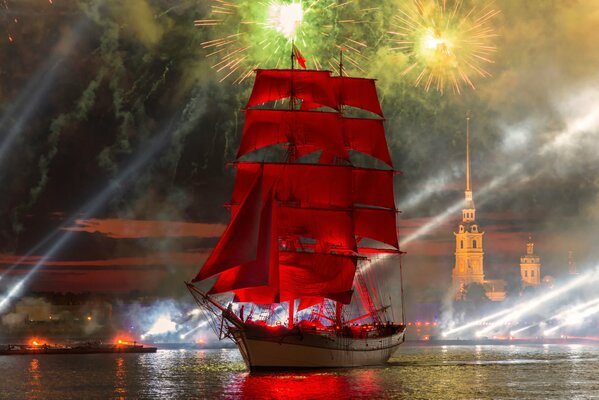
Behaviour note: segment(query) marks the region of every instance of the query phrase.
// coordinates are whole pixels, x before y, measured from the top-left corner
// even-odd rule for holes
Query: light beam
[[[519,318],[535,310],[541,305],[551,301],[572,290],[584,285],[596,282],[599,278],[599,273],[596,269],[593,273],[584,274],[574,279],[562,286],[538,297],[511,308],[509,313],[501,318],[498,319],[481,330],[476,332],[477,336],[482,336],[509,322],[515,321]]]

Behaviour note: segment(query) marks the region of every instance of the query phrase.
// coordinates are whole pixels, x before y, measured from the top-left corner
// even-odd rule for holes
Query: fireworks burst
[[[10,43],[13,43],[15,40],[15,35],[12,30],[19,22],[17,14],[9,5],[9,0],[0,0],[0,24],[4,27],[6,40]],[[53,0],[48,0],[49,5],[53,5]]]
[[[12,16],[11,10],[9,6],[8,0],[2,0],[0,3],[0,11],[2,18],[1,17],[2,24],[5,28],[5,36],[9,43],[14,42],[14,36],[11,31],[12,26],[18,23],[18,19],[16,16]]]
[[[489,77],[490,73],[485,69],[485,65],[493,62],[492,57],[496,50],[492,40],[496,35],[489,22],[500,12],[489,5],[464,9],[462,0],[414,0],[405,7],[399,9],[399,14],[394,17],[395,31],[390,32],[395,49],[404,53],[407,57],[407,67],[402,71],[402,75],[413,75],[417,86],[422,86],[426,90],[433,88],[441,92],[449,85],[455,94],[460,93],[462,84],[474,89],[473,76]]]
[[[236,83],[240,83],[250,76],[255,68],[275,68],[287,66],[291,56],[291,42],[295,42],[306,56],[312,68],[338,70],[338,52],[344,50],[345,72],[352,69],[362,70],[361,62],[365,60],[369,42],[367,30],[354,28],[367,26],[371,17],[376,13],[377,7],[363,8],[358,0],[351,0],[340,3],[334,0],[273,0],[269,1],[229,0],[212,0],[210,18],[195,21],[196,26],[208,29],[215,38],[201,43],[208,59],[215,59],[211,67],[219,74],[221,82],[231,77]]]

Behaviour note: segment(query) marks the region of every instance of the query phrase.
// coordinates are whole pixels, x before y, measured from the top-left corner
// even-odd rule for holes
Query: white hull
[[[278,331],[265,335],[263,330],[233,329],[231,332],[237,344],[246,364],[250,370],[284,368],[328,368],[370,366],[385,364],[403,341],[404,330],[382,337],[360,338],[351,338],[339,336],[332,332],[308,332],[297,329],[289,330],[283,328]]]

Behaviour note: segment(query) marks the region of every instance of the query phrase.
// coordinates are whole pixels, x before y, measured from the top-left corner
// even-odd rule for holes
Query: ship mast
[[[290,299],[288,303],[288,320],[287,325],[289,329],[293,328],[294,324],[295,299]],[[296,162],[296,152],[295,143],[291,142],[288,145],[288,162]],[[295,110],[295,98],[294,81],[295,80],[291,79],[291,88],[290,95],[289,107],[291,111]],[[291,67],[292,75],[295,68],[295,43],[293,38],[291,44]]]
[[[336,301],[335,304],[335,313],[334,317],[336,326],[341,326],[343,321],[342,322],[343,310],[343,303]],[[339,75],[341,79],[343,76],[343,50],[341,47],[339,54],[340,55],[339,62]],[[339,112],[342,117],[343,111],[342,105],[339,105]],[[342,99],[340,99],[340,103],[342,103]]]

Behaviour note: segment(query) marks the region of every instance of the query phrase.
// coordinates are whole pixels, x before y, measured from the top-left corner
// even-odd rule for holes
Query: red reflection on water
[[[312,399],[327,398],[334,396],[341,396],[341,398],[369,397],[378,398],[383,391],[378,378],[374,370],[340,370],[325,372],[309,372],[257,373],[247,374],[235,383],[234,392],[246,398],[283,399],[306,398]]]
[[[37,358],[32,358],[30,362],[28,371],[29,375],[29,390],[27,394],[27,399],[38,399],[41,393],[41,374],[40,370],[39,361]]]
[[[125,361],[123,357],[118,357],[116,360],[115,386],[114,391],[115,394],[119,400],[125,400],[127,392],[126,387],[126,374]]]

